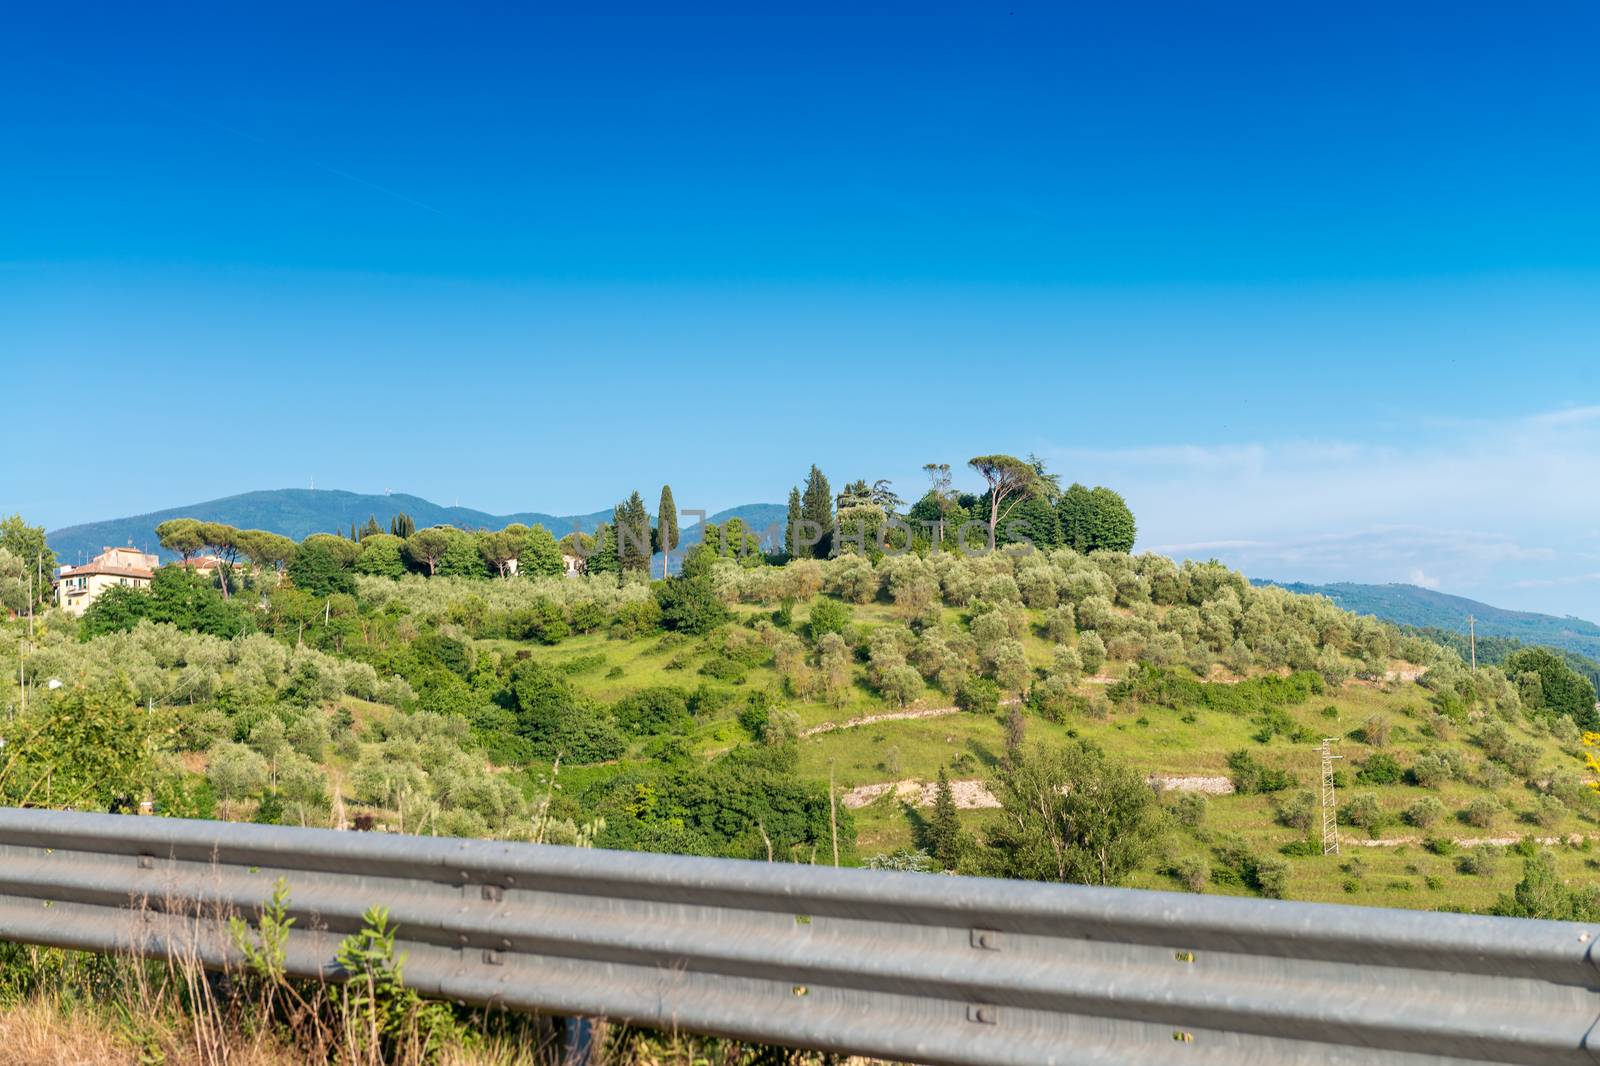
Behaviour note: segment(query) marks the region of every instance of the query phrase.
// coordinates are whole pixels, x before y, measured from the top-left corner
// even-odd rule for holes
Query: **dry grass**
[[[182,1018],[143,1019],[143,1040],[134,1040],[114,1009],[76,1004],[70,1007],[41,998],[34,998],[0,1010],[0,1066],[207,1066],[220,1061],[230,1066],[323,1066],[338,1061],[275,1038],[252,1038],[236,1033],[220,1042],[197,1046]],[[756,1049],[724,1042],[680,1035],[642,1036],[635,1034],[617,1044],[601,1039],[591,1066],[738,1066],[751,1062]],[[554,1047],[539,1048],[511,1039],[491,1038],[474,1047],[455,1045],[442,1048],[435,1066],[557,1066],[561,1057]],[[832,1059],[833,1066],[887,1066],[872,1059]],[[795,1066],[824,1062],[821,1056],[803,1055],[792,1060]]]

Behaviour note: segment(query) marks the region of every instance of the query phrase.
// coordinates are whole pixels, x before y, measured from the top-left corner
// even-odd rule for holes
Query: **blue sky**
[[[1507,605],[1600,617],[1600,372],[1599,76],[1591,59],[1600,13],[1593,5],[1093,5],[1017,5],[806,8],[760,18],[732,5],[665,17],[615,7],[595,18],[522,7],[116,6],[13,12],[0,45],[0,372],[30,407],[0,455],[0,506],[54,527],[264,487],[392,488],[491,510],[589,511],[670,480],[684,507],[778,500],[814,461],[835,479],[888,477],[915,496],[921,463],[995,451],[1039,452],[1068,477],[1122,489],[1141,518],[1141,547],[1223,558],[1261,577],[1416,581]]]

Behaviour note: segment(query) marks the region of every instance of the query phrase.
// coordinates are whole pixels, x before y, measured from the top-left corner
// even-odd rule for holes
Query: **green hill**
[[[1600,625],[1575,617],[1563,617],[1502,609],[1484,603],[1407,584],[1374,585],[1343,582],[1325,585],[1257,580],[1254,585],[1275,585],[1300,594],[1325,596],[1349,612],[1370,615],[1400,625],[1467,633],[1469,615],[1476,620],[1476,632],[1481,636],[1509,637],[1530,645],[1545,645],[1574,652],[1590,658],[1600,658]]]
[[[274,579],[228,601],[174,568],[160,590],[123,593],[121,611],[78,621],[54,611],[44,616],[24,666],[14,657],[21,641],[0,641],[0,706],[19,702],[13,678],[28,677],[33,729],[91,729],[108,744],[61,766],[39,742],[0,787],[20,794],[44,780],[57,801],[87,807],[147,791],[163,812],[323,826],[361,817],[394,829],[735,857],[1035,876],[1012,861],[1029,853],[996,840],[1020,806],[1013,768],[1089,741],[1120,773],[1125,795],[1158,809],[1127,841],[1138,854],[1113,879],[1133,886],[1484,911],[1519,881],[1525,854],[1550,846],[1561,878],[1574,887],[1593,883],[1592,839],[1600,816],[1579,724],[1488,665],[1470,673],[1455,654],[1395,627],[1207,564],[1066,550],[1049,553],[802,560],[781,566],[697,556],[694,576],[669,584],[595,577],[349,577],[344,592],[323,598]],[[1342,852],[1323,855],[1317,789],[1322,738],[1336,745]],[[941,772],[954,782],[946,818],[934,804]],[[936,821],[965,839],[940,858]]]
[[[151,551],[159,550],[154,531],[162,521],[182,517],[219,522],[245,529],[262,529],[299,540],[317,532],[342,533],[374,516],[385,529],[395,513],[410,514],[418,528],[446,524],[469,529],[498,529],[512,523],[544,525],[559,537],[575,529],[587,532],[612,517],[610,507],[587,514],[560,516],[536,512],[496,515],[466,507],[446,507],[409,494],[366,494],[337,490],[281,489],[256,491],[132,516],[71,526],[50,532],[47,539],[63,564],[77,564],[88,560],[107,546],[133,545]],[[759,529],[784,521],[785,507],[772,504],[747,504],[714,514],[708,520],[719,523],[735,516]],[[698,543],[700,532],[698,524],[683,531],[684,544]]]

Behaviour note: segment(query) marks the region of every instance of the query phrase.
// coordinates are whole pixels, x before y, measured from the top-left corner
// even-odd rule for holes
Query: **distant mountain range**
[[[408,494],[364,494],[338,490],[282,489],[250,492],[140,515],[76,525],[48,533],[48,541],[62,563],[73,565],[87,561],[106,547],[130,545],[159,553],[155,527],[171,518],[188,517],[246,528],[267,530],[299,540],[316,532],[347,534],[352,524],[359,527],[373,516],[385,530],[396,513],[408,513],[418,529],[439,524],[471,529],[498,529],[512,523],[544,525],[559,538],[576,529],[589,532],[613,516],[610,508],[580,515],[559,516],[536,512],[496,515],[469,508],[443,506]],[[709,522],[720,523],[736,517],[760,530],[785,521],[786,507],[778,504],[747,504],[710,515]],[[684,545],[698,543],[702,530],[697,522],[681,531]]]
[[[1600,659],[1600,625],[1583,619],[1507,610],[1476,601],[1408,584],[1377,585],[1349,583],[1323,585],[1257,580],[1256,585],[1274,584],[1296,593],[1324,595],[1341,607],[1359,614],[1367,614],[1401,625],[1467,634],[1469,616],[1476,620],[1476,632],[1481,636],[1507,637],[1531,645],[1544,645],[1568,650],[1593,659]]]

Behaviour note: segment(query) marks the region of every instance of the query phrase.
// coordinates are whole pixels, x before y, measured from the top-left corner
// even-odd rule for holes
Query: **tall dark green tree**
[[[619,566],[624,573],[634,573],[648,575],[651,553],[651,534],[650,517],[639,493],[635,490],[629,498],[617,507],[614,513],[614,525],[617,535],[617,547]]]
[[[1136,538],[1136,524],[1132,512],[1121,495],[1109,488],[1098,486],[1091,491],[1095,501],[1096,526],[1095,535],[1098,546],[1106,550],[1126,553],[1132,551]]]
[[[403,539],[411,537],[416,531],[415,522],[408,514],[402,512],[396,514],[392,519],[390,525],[390,533]]]
[[[1537,706],[1527,707],[1530,712],[1550,717],[1567,716],[1586,730],[1600,730],[1600,717],[1595,708],[1596,691],[1589,679],[1572,670],[1558,653],[1548,648],[1537,646],[1518,650],[1506,658],[1504,669],[1509,678],[1518,679],[1527,674],[1537,675],[1540,683],[1536,686],[1522,686],[1524,692],[1537,692]]]
[[[663,577],[670,575],[670,554],[680,544],[680,534],[677,509],[670,485],[663,485],[658,506],[657,524],[655,534],[655,548],[663,554]]]
[[[1130,552],[1136,539],[1136,524],[1131,511],[1119,493],[1102,486],[1092,489],[1075,482],[1061,496],[1057,506],[1064,544],[1082,553],[1103,550]]]
[[[947,869],[954,869],[960,862],[965,842],[951,784],[945,768],[941,765],[932,817],[927,828],[928,851]]]
[[[519,572],[527,576],[550,575],[560,575],[564,570],[563,552],[553,534],[543,526],[537,524],[528,528],[519,556]]]
[[[1030,543],[1042,551],[1061,546],[1063,539],[1057,512],[1048,500],[1037,496],[1019,501],[1001,523],[997,533],[997,545]],[[986,496],[979,505],[983,513],[989,513],[989,502]]]
[[[799,524],[803,519],[802,498],[798,487],[792,487],[789,495],[785,528],[785,549],[791,558],[800,558],[802,550],[798,538]],[[804,550],[809,554],[809,548]]]
[[[616,574],[620,572],[619,558],[613,524],[603,523],[596,528],[588,547],[589,552],[584,565],[585,572],[590,575],[607,574]],[[614,523],[620,512],[620,507],[614,510]]]
[[[360,531],[360,539],[364,540],[367,536],[384,532],[376,520],[375,515],[369,514],[369,518]]]
[[[802,497],[802,519],[813,526],[807,533],[816,532],[819,538],[809,551],[815,558],[825,558],[831,553],[833,543],[834,501],[828,479],[814,464],[810,470]]]
[[[354,581],[349,571],[328,545],[309,537],[299,548],[287,568],[288,575],[295,587],[318,597],[324,597],[334,593],[353,593],[355,589]]]

